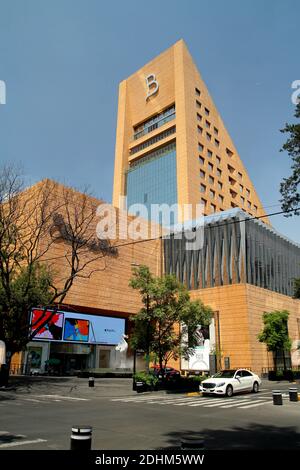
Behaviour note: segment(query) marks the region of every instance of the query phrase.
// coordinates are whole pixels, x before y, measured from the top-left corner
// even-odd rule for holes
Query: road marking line
[[[147,397],[138,397],[111,399],[111,401],[131,402],[149,402],[151,401],[158,402],[170,400],[181,400],[183,399],[188,400],[188,398],[186,397],[177,397],[179,398],[173,397],[165,397],[167,398],[161,397],[153,397],[149,396]]]
[[[253,399],[257,400],[261,400],[272,399],[272,398],[271,394],[270,396],[266,396],[262,397],[261,396],[257,396],[254,398]]]
[[[255,400],[250,400],[244,399],[246,400],[240,401],[241,402],[235,404],[227,405],[220,406],[220,408],[229,408],[241,406],[248,404],[253,404],[253,401]],[[261,402],[255,402],[258,404]]]
[[[134,397],[132,398],[119,398],[111,399],[110,401],[116,402],[117,401],[124,402],[137,401],[143,401],[152,400],[155,398],[149,397],[147,399],[144,397]]]
[[[244,400],[235,400],[231,403],[233,404],[227,404],[229,403],[222,404],[225,402],[219,402],[214,405],[215,404],[204,404],[204,407],[215,407],[215,406],[224,408],[231,407],[239,406],[239,405],[244,403],[245,401],[248,402],[245,398]]]
[[[242,409],[246,409],[251,408],[257,406],[265,405],[267,404],[271,404],[271,402],[261,402],[259,403],[254,404],[250,405],[244,406],[239,407]]]
[[[244,403],[246,401],[251,403],[257,400],[253,398],[247,398],[235,397],[231,399],[226,398],[224,401],[224,405],[222,405],[222,407],[226,407],[237,406]],[[213,407],[213,402],[212,405]],[[218,401],[220,401],[219,399]]]
[[[172,403],[172,405],[177,406],[191,405],[193,403],[199,403],[199,397],[198,400],[186,400],[182,402]]]
[[[160,405],[175,404],[183,402],[186,403],[190,402],[190,400],[185,398],[186,399],[169,399],[158,402],[156,401],[148,401],[143,403],[159,404]]]
[[[112,399],[113,401],[120,400],[133,400],[137,399],[142,400],[159,400],[167,398],[170,398],[170,396],[166,395],[155,396],[151,395],[142,396],[138,394],[137,395],[124,397],[120,398],[116,398]],[[180,397],[184,397],[182,394]]]
[[[161,402],[168,401],[180,401],[184,400],[188,402],[189,401],[197,399],[202,399],[199,397],[188,397],[184,396],[178,397],[174,396],[176,397],[167,397],[161,400]]]
[[[33,396],[41,398],[45,397],[48,398],[52,398],[63,399],[79,401],[90,401],[90,399],[74,397],[63,396],[57,395],[33,395]]]
[[[209,406],[214,407],[212,406],[217,406],[222,403],[223,403],[224,400],[223,399],[220,399],[216,400],[205,400],[196,402],[196,401],[187,406]]]
[[[223,403],[224,400],[220,399],[218,400],[214,400],[213,402],[210,400],[201,401],[195,402],[194,403],[189,405],[189,406],[193,407],[198,406],[202,406],[210,404],[214,406],[215,405],[222,403]]]
[[[31,444],[43,442],[47,442],[47,440],[43,439],[37,439],[35,440],[31,440],[19,442],[13,443],[15,442],[10,443],[0,444],[0,448],[5,448],[18,446]]]
[[[39,403],[43,403],[41,402],[43,401],[34,399],[28,398],[23,398],[23,397],[20,399],[27,401]]]
[[[157,404],[162,405],[160,404],[165,404],[183,401],[183,400],[187,402],[190,399],[184,398],[179,399],[179,398],[159,400],[153,400],[147,399],[149,400],[143,400],[136,398],[137,399],[127,400],[111,400],[114,401],[120,401],[128,403],[134,403],[153,404]]]

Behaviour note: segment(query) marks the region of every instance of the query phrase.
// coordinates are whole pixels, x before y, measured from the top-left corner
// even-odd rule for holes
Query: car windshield
[[[233,378],[236,372],[236,370],[223,370],[212,376],[214,378]]]

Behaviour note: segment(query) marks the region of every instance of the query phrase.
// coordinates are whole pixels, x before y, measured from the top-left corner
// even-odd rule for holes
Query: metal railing
[[[299,371],[300,371],[300,366],[285,367],[285,368],[282,366],[280,366],[276,368],[277,373],[278,372],[282,372],[286,370]],[[262,370],[262,374],[267,374],[270,372],[275,372],[275,370],[274,366],[272,367],[263,367]]]
[[[174,119],[175,119],[176,115],[175,110],[168,115],[163,117],[157,121],[151,124],[150,124],[142,130],[135,133],[134,136],[134,140],[136,140],[147,134],[160,127],[164,124]]]

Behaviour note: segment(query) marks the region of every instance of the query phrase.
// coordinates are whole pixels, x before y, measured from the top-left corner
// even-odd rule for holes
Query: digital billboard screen
[[[89,321],[84,319],[66,318],[65,320],[64,331],[64,335],[63,337],[64,341],[69,341],[88,342],[89,338]]]
[[[31,325],[31,331],[32,333],[36,332],[34,337],[35,339],[54,340],[58,341],[62,340],[64,314],[61,312],[54,312],[50,310],[34,309],[32,310]],[[42,327],[40,326],[45,323]]]
[[[75,313],[60,311],[54,313],[50,310],[45,311],[41,309],[32,309],[31,330],[33,333],[45,320],[49,319],[46,323],[35,335],[33,339],[38,340],[85,343],[93,344],[116,345],[120,342],[125,332],[125,319],[121,318],[109,317],[79,313]]]

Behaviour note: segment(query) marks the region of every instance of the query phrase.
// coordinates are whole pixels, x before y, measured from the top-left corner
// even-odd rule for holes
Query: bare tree
[[[51,318],[45,316],[45,321],[39,322],[38,328],[29,331],[29,314],[33,307],[43,307],[45,311],[53,306],[53,316],[59,305],[62,305],[76,278],[90,278],[94,272],[105,269],[107,257],[117,256],[117,249],[107,240],[99,240],[96,236],[95,214],[99,201],[91,197],[87,190],[79,192],[49,180],[44,180],[30,188],[25,189],[21,174],[13,166],[6,166],[0,170],[0,338],[7,344],[7,350],[12,353],[22,350],[26,344]]]

